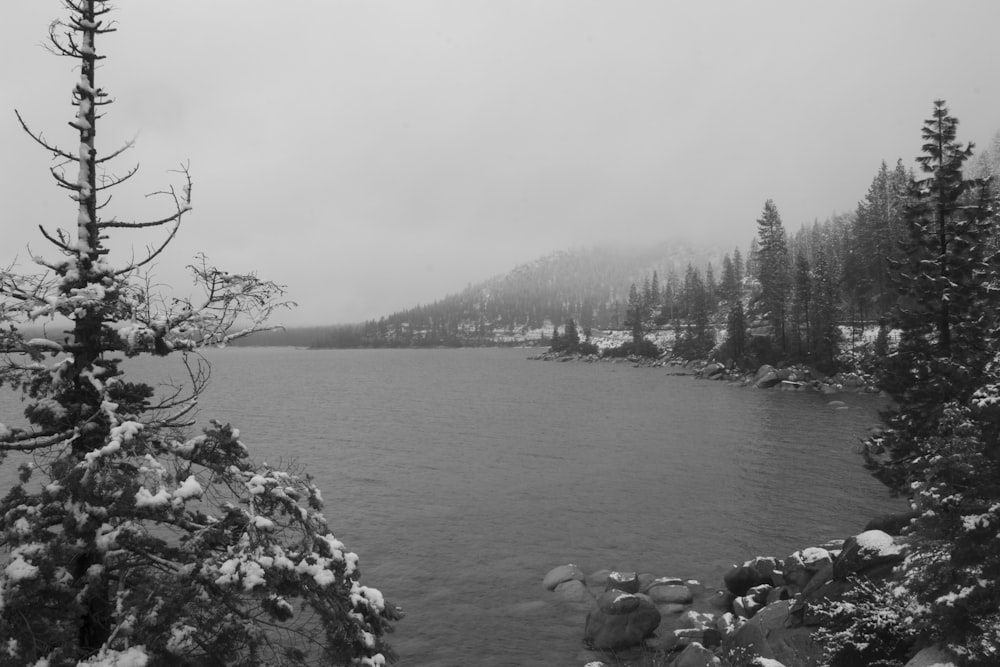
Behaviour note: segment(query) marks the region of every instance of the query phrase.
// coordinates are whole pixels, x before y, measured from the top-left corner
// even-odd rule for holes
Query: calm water
[[[294,461],[315,476],[326,500],[325,513],[338,537],[361,556],[364,583],[378,587],[409,614],[398,626],[392,642],[407,666],[581,665],[582,618],[541,588],[541,577],[555,565],[574,561],[587,571],[608,567],[699,579],[717,586],[728,564],[760,554],[783,556],[801,547],[858,532],[870,516],[902,507],[865,473],[854,450],[859,436],[878,419],[871,397],[839,396],[851,409],[835,410],[818,394],[749,390],[623,365],[528,362],[526,350],[442,350],[306,351],[258,348],[211,351],[212,383],[201,403],[200,422],[215,418],[237,426],[257,458],[273,463]],[[129,363],[133,379],[181,377],[180,367],[162,359]]]

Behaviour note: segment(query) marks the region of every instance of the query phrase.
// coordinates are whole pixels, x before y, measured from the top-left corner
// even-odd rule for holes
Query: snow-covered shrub
[[[913,600],[905,590],[889,583],[861,579],[853,581],[853,586],[839,601],[825,600],[813,606],[813,610],[822,622],[822,626],[812,636],[823,647],[823,667],[844,667],[863,664],[875,667],[900,667],[905,664],[918,635],[913,623]]]

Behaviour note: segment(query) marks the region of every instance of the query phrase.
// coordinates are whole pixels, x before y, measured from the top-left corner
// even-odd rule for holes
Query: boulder
[[[765,376],[772,373],[777,373],[773,366],[765,364],[760,366],[754,376],[754,381],[755,383]]]
[[[811,667],[818,664],[821,651],[810,636],[810,629],[803,627],[789,627],[794,625],[790,619],[792,602],[787,600],[770,605],[761,610],[753,617],[726,637],[723,642],[723,649],[727,651],[743,651],[747,655],[777,661],[786,665],[795,665],[801,667]],[[763,664],[759,662],[751,664]]]
[[[628,593],[638,593],[640,589],[640,584],[638,576],[635,572],[622,572],[612,571],[609,575],[606,584],[606,591],[616,590]]]
[[[662,617],[677,616],[683,614],[687,609],[687,605],[678,603],[660,603],[655,605],[660,612]]]
[[[792,600],[782,600],[766,606],[761,609],[755,617],[755,622],[760,625],[766,637],[784,628],[789,625],[792,605]]]
[[[904,529],[908,527],[912,519],[916,518],[920,513],[916,511],[910,511],[902,513],[881,515],[870,520],[865,527],[864,531],[875,530],[880,530],[892,536],[897,536],[901,535]]]
[[[701,374],[704,378],[711,379],[722,375],[725,371],[725,366],[720,363],[710,363],[702,369]]]
[[[823,566],[823,568],[813,574],[806,586],[802,588],[802,596],[806,599],[812,599],[816,591],[833,579],[833,565],[832,561]]]
[[[686,583],[681,579],[673,577],[661,577],[657,578],[654,578],[648,581],[640,581],[643,584],[641,592],[647,593],[650,588],[661,585],[682,585]]]
[[[758,557],[739,565],[734,565],[724,576],[724,581],[727,589],[735,596],[744,596],[750,588],[763,584],[773,584],[775,570],[780,571],[783,567],[778,559],[769,557]]]
[[[931,646],[921,650],[906,663],[905,667],[957,667],[958,663],[954,655],[942,647],[938,646]]]
[[[754,387],[764,389],[772,387],[780,383],[781,380],[775,371],[772,370],[757,379],[754,384]]]
[[[688,610],[678,619],[678,628],[695,628],[703,630],[707,628],[714,627],[716,620],[715,615],[710,613],[700,612]]]
[[[586,578],[580,568],[572,564],[567,564],[552,569],[543,579],[543,586],[548,590],[553,590],[561,583],[571,580],[583,581]]]
[[[828,550],[818,547],[811,547],[800,551],[795,552],[785,559],[783,575],[784,584],[789,587],[792,592],[797,592],[805,588],[817,572],[824,569],[834,561]]]
[[[735,597],[733,594],[726,591],[717,590],[708,597],[708,603],[713,607],[723,612],[730,611]]]
[[[750,596],[741,596],[735,598],[733,602],[733,610],[736,615],[742,618],[747,619],[752,618],[763,605]]]
[[[722,665],[721,660],[708,648],[697,642],[692,642],[678,655],[674,663],[674,667],[718,667]]]
[[[903,561],[905,557],[905,544],[898,542],[889,534],[880,530],[868,530],[846,540],[843,549],[833,564],[833,574],[835,579],[844,579],[851,575],[884,576],[888,575],[894,566]]]
[[[608,569],[602,569],[592,573],[586,577],[585,581],[587,585],[596,588],[605,588],[608,578],[612,571]]]
[[[687,604],[693,602],[693,593],[685,584],[661,583],[659,584],[655,583],[647,589],[646,594],[657,604]]]
[[[650,636],[660,624],[660,614],[651,600],[646,595],[625,593],[618,590],[608,590],[598,598],[598,603],[587,616],[584,634],[584,641],[588,646],[601,650],[615,650],[640,645],[646,637]]]
[[[583,581],[572,579],[560,583],[555,587],[554,592],[561,598],[569,602],[592,603],[594,600],[594,596]]]
[[[703,633],[703,645],[708,648],[716,648],[721,646],[723,638],[722,632],[715,628],[706,628]]]
[[[651,585],[658,580],[656,576],[650,573],[640,573],[638,576],[639,588],[638,592],[643,592],[644,594]]]

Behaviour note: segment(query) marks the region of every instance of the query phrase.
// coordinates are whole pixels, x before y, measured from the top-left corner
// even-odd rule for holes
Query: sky
[[[1000,128],[1000,4],[993,0],[839,0],[833,3],[792,0],[290,0],[280,3],[257,0],[119,0],[116,33],[100,38],[98,84],[116,99],[98,125],[99,151],[137,140],[110,170],[122,174],[138,162],[140,171],[105,210],[123,221],[159,218],[169,202],[145,195],[179,183],[173,170],[187,162],[194,180],[192,210],[155,268],[154,281],[182,294],[191,284],[182,269],[198,252],[231,272],[250,272],[285,285],[298,306],[275,321],[292,326],[357,322],[428,303],[555,251],[614,242],[660,242],[675,239],[747,248],[766,199],[773,199],[788,230],[856,208],[883,160],[914,167],[923,123],[940,97],[960,121],[959,139],[985,146]],[[43,48],[49,22],[62,14],[58,0],[5,0],[0,35],[0,265],[27,265],[30,254],[54,254],[36,227],[74,229],[77,209],[47,174],[53,160],[22,132],[13,109],[50,140],[75,149],[70,92],[78,76],[71,59],[55,57]],[[123,261],[161,238],[127,231],[108,240]]]

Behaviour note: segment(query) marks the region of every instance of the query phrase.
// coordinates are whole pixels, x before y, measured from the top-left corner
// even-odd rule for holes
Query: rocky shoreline
[[[587,650],[578,657],[587,667],[713,667],[755,665],[761,667],[811,667],[821,664],[822,650],[812,634],[823,625],[825,608],[845,598],[854,587],[893,580],[896,566],[904,560],[908,547],[907,539],[898,535],[911,517],[902,515],[871,521],[863,532],[844,539],[802,549],[784,557],[757,557],[734,566],[725,574],[722,588],[710,588],[697,581],[646,573],[601,571],[586,574],[576,565],[561,565],[551,570],[542,581],[544,588],[553,592],[566,609],[585,615],[582,637]],[[938,647],[928,647],[907,663],[907,667],[952,664]]]
[[[906,514],[872,520],[861,533],[820,545],[806,547],[785,557],[755,557],[729,569],[720,588],[712,588],[697,581],[646,573],[598,571],[587,574],[574,565],[557,566],[546,575],[542,583],[564,606],[581,614],[585,651],[578,657],[585,667],[812,667],[823,664],[823,651],[812,635],[823,626],[824,612],[859,586],[891,582],[908,549],[907,537],[901,535],[912,516]],[[843,392],[879,394],[872,376],[856,371],[827,375],[803,365],[763,366],[752,372],[704,360],[617,358],[547,352],[530,359],[564,362],[629,363],[636,367],[667,368],[669,374],[726,382],[740,387],[818,392],[830,395]],[[907,662],[907,667],[951,667],[956,662],[939,647],[926,647]]]
[[[675,358],[613,357],[557,352],[546,352],[529,358],[530,360],[595,363],[627,363],[634,367],[657,368],[667,368],[669,375],[686,376],[702,379],[727,382],[734,385],[764,389],[774,388],[795,391],[816,391],[826,394],[834,394],[842,392],[880,394],[871,375],[858,371],[846,371],[828,375],[808,366],[798,364],[773,366],[765,364],[753,372],[716,362],[701,360],[687,360]]]

